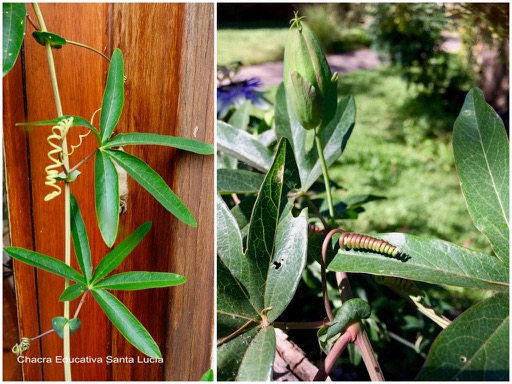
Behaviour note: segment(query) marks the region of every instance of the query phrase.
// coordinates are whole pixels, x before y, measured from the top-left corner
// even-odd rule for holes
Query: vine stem
[[[70,40],[66,40],[67,43],[69,44],[78,46],[92,51],[100,55],[108,61],[110,62],[110,58],[98,50],[94,48],[81,43],[75,42]]]
[[[71,263],[71,233],[70,226],[71,222],[70,215],[70,184],[66,182],[64,186],[64,225],[65,247],[65,262],[69,267]],[[63,116],[62,106],[60,96],[52,50],[50,44],[46,41],[45,48],[49,67],[51,83],[58,117]],[[70,350],[70,334],[69,326],[64,326],[64,338],[63,342],[64,352],[64,374],[66,382],[72,380],[70,359],[71,355]],[[47,30],[42,13],[37,3],[33,3],[33,8],[42,31],[47,33]],[[70,304],[67,300],[64,304],[64,317],[69,319],[70,311]],[[69,168],[69,160],[67,156],[63,156],[63,169],[67,175]],[[68,153],[67,146],[67,140],[64,135],[62,142],[62,147],[63,153]],[[69,285],[69,280],[65,278],[65,290]]]
[[[323,150],[323,147],[319,136],[318,127],[315,131],[315,141],[320,160],[326,192],[327,199],[329,212],[330,216],[330,222],[334,221],[334,208],[331,191],[330,184],[330,180]]]

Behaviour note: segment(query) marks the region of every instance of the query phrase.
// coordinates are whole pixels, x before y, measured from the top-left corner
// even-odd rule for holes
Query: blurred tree
[[[458,3],[447,6],[447,15],[451,17],[458,29],[468,57],[479,77],[479,86],[483,91],[486,99],[505,121],[508,127],[509,98],[509,3]]]

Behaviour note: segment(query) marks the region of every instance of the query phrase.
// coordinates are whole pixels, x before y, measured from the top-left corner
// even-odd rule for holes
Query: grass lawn
[[[239,61],[246,65],[252,65],[272,61],[278,61],[283,59],[284,47],[289,28],[286,26],[282,28],[237,29],[236,28],[222,29],[217,30],[217,61],[218,65],[225,65],[230,63]]]

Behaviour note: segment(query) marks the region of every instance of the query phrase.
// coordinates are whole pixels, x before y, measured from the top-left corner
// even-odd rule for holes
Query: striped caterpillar
[[[401,278],[396,277],[384,276],[379,276],[375,275],[374,280],[379,284],[405,292],[408,294],[418,296],[424,296],[424,293],[417,287],[413,281]]]
[[[347,232],[343,232],[340,237],[338,242],[341,248],[359,250],[366,250],[389,255],[389,256],[396,257],[400,255],[401,251],[395,246],[383,240],[378,239],[370,236]]]

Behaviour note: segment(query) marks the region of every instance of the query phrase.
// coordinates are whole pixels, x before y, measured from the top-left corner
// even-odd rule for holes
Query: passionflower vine
[[[296,115],[304,128],[321,130],[332,120],[335,114],[337,105],[337,87],[338,73],[332,74],[329,66],[319,44],[310,29],[303,22],[296,11],[295,16],[290,22],[291,24],[285,48],[284,59],[284,84],[287,96]]]

